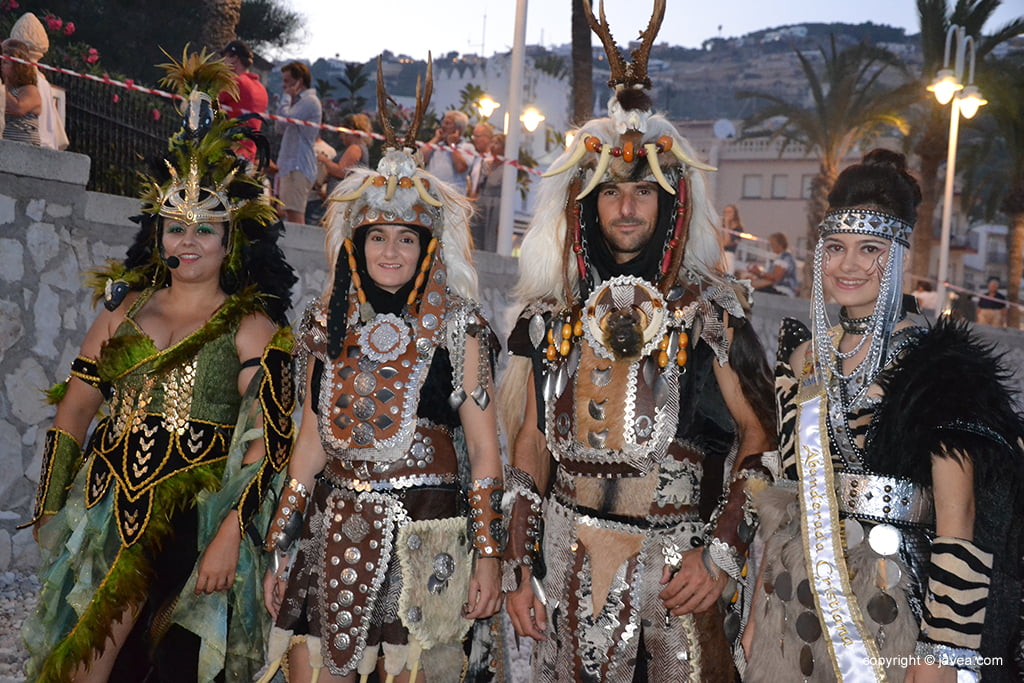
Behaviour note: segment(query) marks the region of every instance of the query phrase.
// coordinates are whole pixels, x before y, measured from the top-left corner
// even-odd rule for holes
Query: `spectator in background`
[[[934,314],[938,307],[938,296],[929,281],[919,280],[913,293],[918,303],[919,310],[923,313]]]
[[[480,122],[472,129],[472,145],[479,156],[473,156],[468,174],[467,195],[471,198],[476,198],[479,193],[480,185],[487,172],[488,161],[484,156],[491,153],[492,142],[494,135],[494,128],[489,122]]]
[[[449,110],[444,115],[440,126],[436,131],[429,143],[434,146],[444,148],[439,150],[429,146],[423,149],[423,156],[426,169],[437,178],[452,185],[460,193],[467,192],[467,174],[471,157],[469,144],[464,142],[463,138],[468,122],[468,116],[459,110]]]
[[[349,133],[341,132],[342,146],[336,154],[326,155],[318,155],[318,162],[326,172],[327,177],[326,194],[329,196],[339,182],[351,172],[357,166],[365,167],[369,166],[369,145],[372,140],[372,128],[369,116],[362,113],[348,115],[342,122],[342,126],[354,132]]]
[[[736,205],[731,204],[724,207],[722,214],[722,225],[723,233],[722,237],[725,262],[725,272],[733,276],[736,271],[736,252],[740,242],[739,233],[745,231]]]
[[[219,94],[218,101],[225,108],[229,117],[240,118],[250,111],[259,114],[266,113],[268,106],[268,94],[258,75],[249,70],[253,62],[253,54],[244,42],[237,40],[227,44],[221,52],[224,61],[235,74],[238,87],[238,98],[224,91]],[[236,148],[237,154],[255,163],[256,144],[251,140],[246,139],[239,142]],[[262,130],[263,118],[254,116],[246,121],[247,125],[255,131]]]
[[[769,269],[764,270],[755,265],[751,270],[752,284],[756,291],[795,297],[799,289],[799,282],[795,257],[788,250],[788,241],[784,233],[774,233],[768,237],[770,246],[775,255],[770,264]]]
[[[303,224],[305,216],[305,208],[309,193],[317,174],[317,164],[313,146],[319,132],[318,127],[285,122],[277,162],[277,181],[278,197],[284,205],[284,220]],[[279,112],[282,116],[319,125],[322,119],[322,107],[315,91],[311,87],[312,76],[309,67],[302,62],[294,61],[281,67],[284,94]]]
[[[4,59],[0,68],[0,75],[6,87],[5,100],[5,119],[4,140],[19,142],[40,146],[39,119],[42,103],[36,83],[36,70],[33,66]],[[7,39],[2,46],[4,56],[28,60],[28,50],[23,42],[13,39]]]
[[[496,252],[498,245],[498,233],[500,218],[500,206],[504,169],[504,165],[499,158],[486,160],[485,170],[481,174],[477,197],[477,209],[471,224],[475,249]],[[505,153],[505,135],[498,133],[490,137],[491,144],[488,152],[496,157],[503,157]]]
[[[318,161],[316,178],[308,196],[305,212],[305,223],[309,225],[319,225],[324,213],[324,203],[328,179],[327,171],[320,161],[323,158],[332,158],[336,153],[335,148],[325,141],[322,136],[318,135],[313,146],[314,153]]]
[[[62,120],[55,103],[51,86],[41,71],[36,69],[34,84],[39,93],[41,106],[38,116],[39,145],[48,149],[65,150],[69,143]],[[11,30],[10,38],[19,41],[27,47],[27,60],[40,63],[49,48],[49,40],[44,27],[37,17],[31,13],[26,13],[20,17]]]
[[[1005,296],[999,291],[1000,281],[997,277],[991,277],[988,281],[986,294],[978,298],[976,317],[976,323],[994,326],[1005,326],[1007,305]]]

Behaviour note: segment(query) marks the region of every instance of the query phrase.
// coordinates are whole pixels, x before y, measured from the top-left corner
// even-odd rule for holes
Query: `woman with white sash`
[[[932,326],[921,326],[906,316],[917,309],[902,293],[903,264],[921,191],[907,171],[902,154],[876,149],[837,178],[815,251],[810,330],[795,320],[785,320],[780,335],[776,383],[780,436],[779,484],[756,497],[765,551],[744,639],[747,681],[917,681],[1019,680],[1020,604],[1022,419],[1013,410],[1004,367],[989,345],[982,343],[965,324],[942,318]],[[825,301],[840,305],[838,324],[832,325]]]

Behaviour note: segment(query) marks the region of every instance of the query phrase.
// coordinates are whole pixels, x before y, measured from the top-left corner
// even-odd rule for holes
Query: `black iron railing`
[[[66,90],[66,130],[70,142],[68,150],[90,156],[92,161],[87,189],[126,196],[138,196],[140,189],[139,173],[149,173],[153,160],[159,159],[166,150],[167,143],[180,121],[172,103],[159,97],[48,71],[48,81]]]

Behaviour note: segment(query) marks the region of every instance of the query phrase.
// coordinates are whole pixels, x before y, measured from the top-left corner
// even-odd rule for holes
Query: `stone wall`
[[[0,570],[36,568],[40,559],[30,531],[14,529],[30,515],[40,464],[40,450],[55,409],[44,402],[43,390],[63,379],[95,314],[89,294],[82,286],[82,273],[110,259],[121,259],[137,228],[128,218],[140,209],[136,200],[85,191],[90,159],[84,156],[41,149],[0,140],[0,393]],[[319,294],[327,277],[321,229],[309,226],[289,225],[282,246],[301,279],[296,289],[294,318],[310,298]],[[488,253],[476,253],[483,308],[504,340],[512,318],[508,297],[516,276],[517,260]],[[807,302],[758,294],[754,323],[770,355],[774,355],[775,332],[783,315],[807,319]],[[1024,338],[1009,330],[986,330],[1009,350],[1014,367],[1024,367]]]

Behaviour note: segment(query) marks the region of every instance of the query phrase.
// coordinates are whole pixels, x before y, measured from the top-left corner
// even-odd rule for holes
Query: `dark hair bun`
[[[830,209],[862,207],[874,207],[898,217],[912,225],[916,222],[916,208],[921,200],[921,191],[917,181],[908,173],[905,155],[887,149],[877,148],[866,154],[860,163],[849,167],[840,174],[828,197]]]

